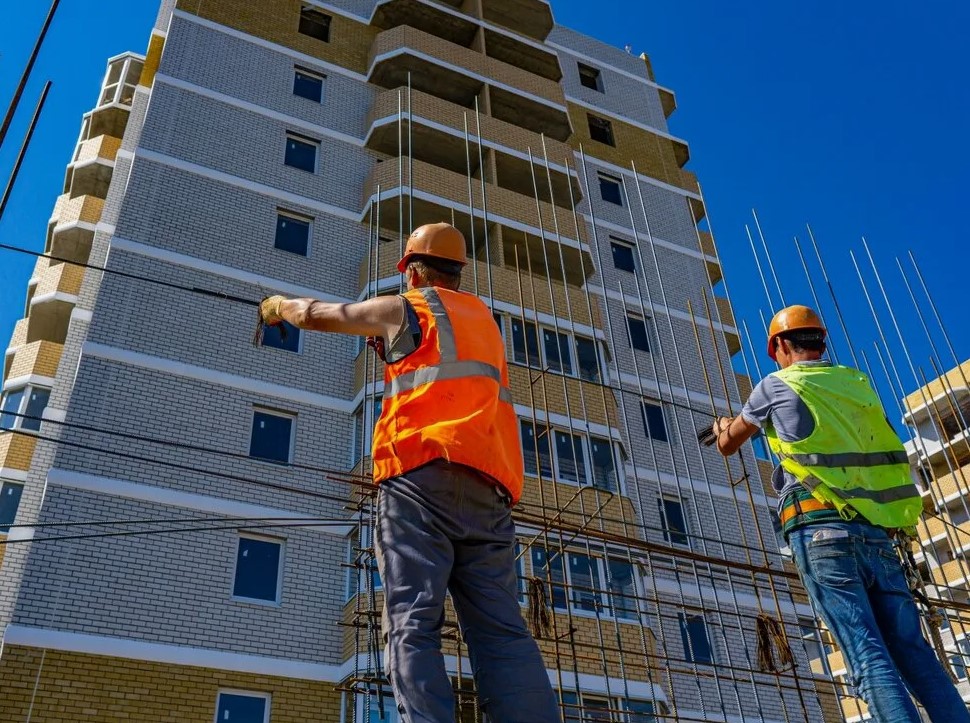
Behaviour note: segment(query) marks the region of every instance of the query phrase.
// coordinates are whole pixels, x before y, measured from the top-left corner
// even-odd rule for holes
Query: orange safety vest
[[[473,294],[440,288],[421,288],[402,294],[417,314],[423,336],[417,349],[402,360],[385,365],[385,385],[382,413],[374,428],[372,457],[375,483],[401,475],[437,459],[473,467],[497,481],[517,503],[522,493],[524,469],[518,422],[512,403],[504,345],[500,332],[487,306]]]

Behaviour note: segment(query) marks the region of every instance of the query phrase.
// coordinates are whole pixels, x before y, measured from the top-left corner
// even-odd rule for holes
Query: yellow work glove
[[[279,295],[274,295],[263,299],[259,306],[259,313],[260,319],[265,325],[274,326],[281,324],[283,321],[280,311],[281,304],[287,299],[283,296]]]

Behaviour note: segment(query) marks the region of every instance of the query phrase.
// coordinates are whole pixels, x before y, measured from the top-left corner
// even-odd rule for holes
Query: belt
[[[831,510],[837,512],[836,508],[831,503],[824,503],[812,498],[805,500],[799,500],[793,495],[782,509],[780,513],[780,517],[782,525],[786,525],[796,517],[805,515],[809,513],[825,510]]]
[[[786,495],[779,512],[783,535],[786,539],[793,530],[810,524],[837,521],[844,521],[838,510],[833,504],[817,500],[806,490],[800,489]]]

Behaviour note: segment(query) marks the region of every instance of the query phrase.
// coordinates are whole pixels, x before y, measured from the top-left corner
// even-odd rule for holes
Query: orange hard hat
[[[821,318],[812,308],[801,305],[793,305],[781,310],[775,315],[770,323],[768,341],[768,354],[772,361],[776,359],[774,340],[780,335],[790,331],[801,330],[816,330],[825,334],[826,330]]]
[[[399,262],[397,268],[402,274],[406,269],[408,264],[413,256],[418,255],[438,258],[464,265],[467,263],[466,244],[464,236],[457,228],[447,223],[437,223],[424,225],[413,231],[407,241],[404,256]]]

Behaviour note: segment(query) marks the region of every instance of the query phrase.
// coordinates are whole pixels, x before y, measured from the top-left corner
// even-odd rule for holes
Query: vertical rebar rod
[[[805,257],[802,250],[801,245],[797,236],[793,237],[796,250],[807,280],[816,310],[822,320],[823,324],[828,328],[823,315],[821,304],[816,288]],[[829,334],[827,340],[827,346],[834,363],[839,364],[838,355],[832,335]]]
[[[414,204],[414,182],[413,169],[414,163],[413,140],[413,117],[412,94],[412,75],[409,69],[407,79],[407,96],[408,118],[408,223],[406,227],[409,233],[414,230],[413,206]]]
[[[468,114],[463,112],[465,150],[467,174],[468,210],[470,226],[470,236],[472,255],[473,280],[474,292],[477,297],[479,293],[477,255],[475,221],[475,212],[473,188],[473,176],[468,121]]]
[[[806,224],[807,230],[826,285],[831,296],[839,323],[853,361],[853,366],[858,368],[859,364],[854,347],[852,343],[838,299],[828,274],[820,249],[810,225]]]
[[[752,209],[752,214],[764,250],[768,265],[772,275],[781,303],[782,307],[786,306],[785,296],[778,278],[770,251],[757,214],[756,210]]]
[[[492,263],[489,230],[487,183],[485,172],[485,164],[483,148],[483,141],[481,127],[481,115],[478,97],[475,98],[476,130],[479,160],[479,164],[482,171],[482,181],[481,185],[482,197],[483,225],[483,241],[485,249],[485,257],[489,304],[493,314],[495,307],[492,268]],[[473,261],[477,266],[477,258]]]
[[[2,146],[10,125],[18,107],[23,93],[42,45],[59,5],[60,0],[53,0],[43,25],[39,33],[25,67],[0,126],[0,148]]]
[[[2,218],[26,154],[30,144],[52,84],[48,79],[43,88],[17,156],[9,178],[0,201],[0,220]]]
[[[768,304],[769,308],[776,308],[773,300],[771,296],[769,288],[765,274],[761,264],[760,257],[756,248],[754,240],[749,227],[746,223],[745,230],[756,266]]]

